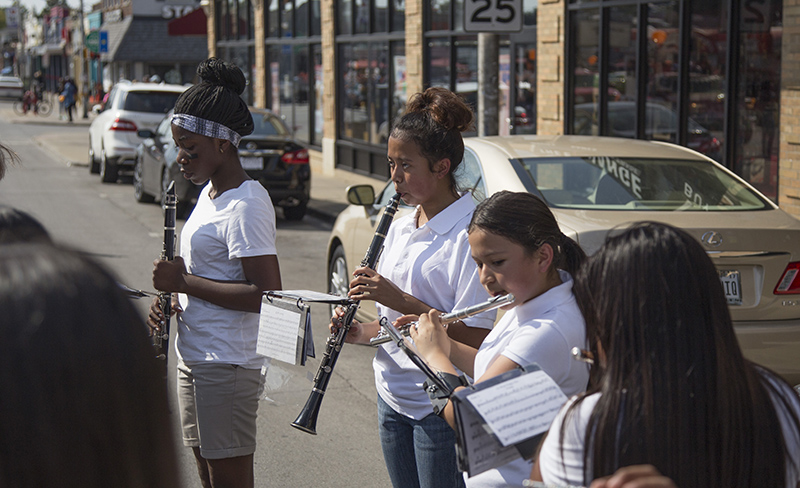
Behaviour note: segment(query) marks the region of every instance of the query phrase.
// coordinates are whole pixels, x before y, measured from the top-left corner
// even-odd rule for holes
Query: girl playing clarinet
[[[254,126],[248,107],[240,96],[246,85],[241,69],[212,57],[199,65],[197,73],[202,81],[186,90],[177,100],[172,121],[172,134],[180,150],[177,159],[184,177],[196,184],[207,183],[200,193],[196,206],[183,228],[180,239],[180,256],[172,261],[156,261],[153,276],[154,287],[160,291],[176,293],[179,303],[173,302],[173,312],[177,312],[178,393],[184,444],[193,449],[203,487],[254,487],[253,457],[256,445],[256,414],[265,358],[256,353],[259,313],[263,291],[281,289],[281,280],[275,244],[275,214],[269,194],[259,182],[250,179],[240,163],[237,147],[242,136],[250,134]],[[156,300],[151,308],[149,324],[157,329],[163,317]]]
[[[454,173],[463,160],[464,146],[461,134],[471,126],[474,114],[459,96],[443,88],[435,87],[413,96],[408,102],[405,113],[392,128],[388,142],[388,159],[392,182],[405,203],[416,207],[415,212],[397,220],[390,227],[377,271],[362,267],[355,270],[349,294],[352,298],[377,301],[379,314],[391,321],[405,314],[420,314],[433,308],[448,311],[479,303],[488,299],[477,278],[477,270],[471,260],[466,228],[475,206],[472,195],[458,191]],[[387,343],[378,349],[373,365],[378,396],[379,431],[385,460],[394,488],[446,488],[462,486],[464,481],[456,466],[454,433],[443,419],[434,414],[429,399],[421,387],[426,377],[394,343]],[[482,341],[494,321],[494,313],[487,313],[449,326],[449,333],[458,340],[477,345]],[[380,327],[377,320],[367,324],[353,323],[347,337],[348,342],[368,343],[369,339],[378,335]],[[332,329],[338,326],[340,309],[333,318]]]

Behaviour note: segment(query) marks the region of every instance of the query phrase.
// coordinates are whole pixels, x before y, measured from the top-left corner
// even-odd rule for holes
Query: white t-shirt
[[[529,301],[513,308],[504,315],[483,342],[475,358],[474,373],[477,380],[482,376],[498,356],[503,355],[522,367],[535,363],[557,383],[566,396],[570,397],[585,390],[588,382],[589,372],[587,365],[574,359],[571,354],[572,347],[586,347],[585,323],[572,292],[573,281],[569,273],[559,270],[562,283]],[[515,486],[522,486],[524,480],[530,477],[532,462],[520,458],[510,463],[469,478],[464,476],[468,488],[481,488]]]
[[[571,416],[564,435],[562,459],[561,430],[567,410],[574,402],[574,397],[563,407],[552,423],[539,455],[539,464],[540,472],[545,483],[579,485],[583,484],[583,461],[586,427],[592,412],[602,394],[596,393],[585,398]],[[800,433],[794,429],[787,412],[783,407],[783,402],[777,401],[773,396],[773,403],[776,407],[789,454],[787,461],[787,477],[786,488],[796,488],[800,478]],[[794,391],[784,386],[778,386],[784,392],[783,397],[789,399],[795,413],[800,416],[800,399]],[[765,381],[771,381],[765,375]]]
[[[246,280],[240,258],[276,254],[275,212],[268,191],[257,181],[247,180],[237,188],[227,190],[212,200],[209,196],[210,183],[205,186],[199,195],[197,204],[181,232],[180,252],[189,273],[209,279],[231,281]],[[263,365],[265,358],[256,353],[259,314],[228,309],[185,294],[178,294],[183,312],[177,315],[178,329],[176,347],[179,358],[187,364],[215,361],[256,369]]]
[[[409,214],[399,219],[391,225],[386,237],[384,250],[377,267],[377,272],[403,290],[438,310],[448,312],[489,300],[489,295],[480,283],[477,267],[472,258],[467,236],[467,227],[475,207],[472,197],[468,192],[419,228],[416,227],[416,214]],[[393,342],[389,342],[379,347],[373,363],[377,393],[396,412],[418,420],[433,412],[430,400],[422,387],[426,377]],[[466,325],[490,329],[497,313],[487,312],[465,320]],[[403,315],[377,303],[378,314],[391,322]]]

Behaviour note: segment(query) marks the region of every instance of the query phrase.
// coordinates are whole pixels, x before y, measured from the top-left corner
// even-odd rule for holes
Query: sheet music
[[[490,387],[467,395],[466,398],[484,419],[503,446],[512,446],[547,430],[556,414],[567,399],[554,380],[543,371],[537,370],[499,383]]]
[[[492,436],[486,432],[483,420],[468,408],[458,408],[458,421],[460,428],[461,445],[467,461],[462,469],[471,477],[486,471],[508,463],[520,457],[519,452],[512,446],[504,447]]]
[[[257,353],[269,357],[274,358],[292,364],[297,365],[298,341],[299,333],[305,330],[305,320],[302,324],[302,329],[298,328],[302,318],[302,309],[292,310],[279,306],[267,299],[263,299],[259,322]]]

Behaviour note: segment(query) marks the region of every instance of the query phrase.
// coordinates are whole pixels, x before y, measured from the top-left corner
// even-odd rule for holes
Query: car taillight
[[[112,123],[109,130],[116,131],[129,131],[136,132],[138,128],[134,122],[123,119],[117,118]]]
[[[785,294],[800,294],[800,262],[790,262],[787,266],[774,290],[774,294],[778,295]]]
[[[304,149],[300,150],[294,151],[284,153],[281,157],[282,161],[287,164],[309,164],[309,157],[308,150]]]

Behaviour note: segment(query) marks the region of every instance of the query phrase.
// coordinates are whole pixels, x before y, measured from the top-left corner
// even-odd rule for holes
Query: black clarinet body
[[[164,235],[161,259],[169,261],[173,260],[175,256],[175,245],[176,241],[175,236],[177,199],[174,181],[172,181],[166,191],[164,207]],[[168,358],[170,326],[171,316],[170,318],[172,294],[165,292],[159,292],[158,296],[161,310],[164,316],[164,322],[160,331],[156,331],[153,336],[153,343],[155,347],[157,357],[166,363]]]
[[[315,377],[312,391],[301,413],[291,425],[296,428],[305,432],[316,435],[316,423],[322,400],[340,352],[360,304],[360,300],[351,300],[342,319],[342,325],[327,340],[326,349]],[[365,256],[361,263],[361,267],[375,268],[383,248],[385,238],[400,202],[400,194],[395,194],[388,203]]]

